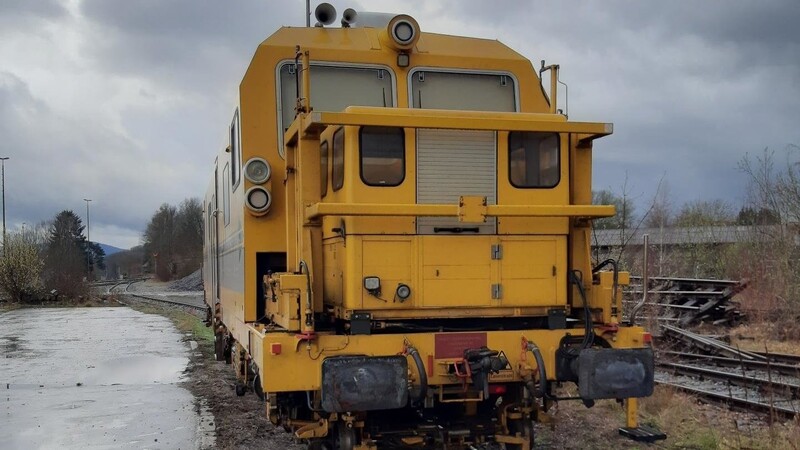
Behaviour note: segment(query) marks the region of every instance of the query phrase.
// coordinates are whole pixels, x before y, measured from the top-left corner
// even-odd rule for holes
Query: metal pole
[[[310,27],[311,25],[310,21],[311,11],[310,4],[310,0],[306,0],[306,27]]]
[[[0,169],[2,180],[2,210],[3,232],[3,253],[5,256],[6,240],[6,205],[5,201],[4,178],[4,162],[11,157],[0,157]]]
[[[93,200],[84,198],[83,200],[86,202],[86,208],[87,230],[87,282],[90,278],[91,256],[91,250],[89,246],[91,244],[90,237],[90,224],[89,207],[89,203]]]

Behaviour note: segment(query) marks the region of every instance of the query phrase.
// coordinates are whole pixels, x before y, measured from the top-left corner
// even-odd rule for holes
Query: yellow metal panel
[[[337,305],[342,305],[344,294],[343,278],[344,252],[341,239],[324,244],[323,256],[324,274],[324,294],[323,296],[326,303]]]
[[[421,236],[422,247],[421,252],[423,285],[422,289],[423,305],[427,307],[442,306],[461,307],[489,305],[491,300],[492,269],[491,248],[493,237],[485,236]]]
[[[378,276],[381,280],[382,292],[379,299],[371,295],[362,287],[362,307],[372,309],[408,308],[413,306],[417,302],[416,287],[414,281],[416,264],[413,252],[414,248],[412,238],[398,239],[371,239],[365,238],[363,242],[363,276]],[[399,282],[410,286],[412,294],[410,298],[402,303],[396,301],[394,294]]]
[[[486,221],[487,205],[487,197],[471,196],[461,196],[459,200],[458,216],[460,222],[473,223],[482,223]]]
[[[562,306],[566,304],[566,274],[567,270],[566,253],[566,236],[547,236],[543,237],[501,237],[502,257],[500,261],[500,281],[502,285],[503,297],[500,303],[504,306],[514,305],[521,306]]]

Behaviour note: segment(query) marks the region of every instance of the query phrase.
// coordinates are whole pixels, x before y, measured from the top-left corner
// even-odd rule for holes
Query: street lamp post
[[[11,157],[0,157],[0,169],[2,181],[2,210],[3,232],[3,252],[5,255],[6,239],[6,214],[5,216],[6,208],[5,198],[4,181],[4,162]]]
[[[83,199],[86,203],[86,208],[87,230],[87,280],[91,279],[90,278],[91,256],[91,252],[90,243],[91,245],[90,236],[90,224],[89,207],[89,203],[93,200],[85,198]]]

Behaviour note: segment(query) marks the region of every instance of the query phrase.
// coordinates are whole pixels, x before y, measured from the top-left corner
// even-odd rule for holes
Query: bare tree
[[[766,314],[778,314],[769,318],[777,319],[792,316],[782,313],[788,310],[797,314],[800,310],[800,252],[796,243],[797,225],[800,220],[800,146],[790,145],[785,148],[784,161],[779,161],[774,150],[765,149],[757,156],[746,155],[739,163],[739,169],[749,177],[748,195],[746,208],[739,218],[760,221],[757,225],[768,224],[779,224],[768,227],[758,227],[749,239],[739,244],[741,257],[731,260],[740,275],[751,279],[751,286],[745,294],[754,299],[752,307]]]
[[[673,205],[670,196],[670,190],[669,185],[662,177],[662,181],[660,182],[656,193],[653,198],[652,205],[649,211],[645,216],[643,224],[645,228],[656,228],[663,229],[671,226],[673,218]]]
[[[191,198],[183,201],[179,208],[165,203],[155,213],[148,224],[143,237],[143,245],[146,257],[151,263],[158,279],[166,280],[187,275],[200,268],[202,261],[203,218],[202,205],[198,199]]]
[[[33,232],[22,231],[8,234],[3,251],[3,255],[0,259],[0,288],[12,301],[23,302],[37,299],[42,289],[41,273],[44,264]]]

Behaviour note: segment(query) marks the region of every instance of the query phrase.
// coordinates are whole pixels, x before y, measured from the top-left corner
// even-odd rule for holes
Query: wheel
[[[225,341],[224,334],[218,332],[215,336],[215,343],[214,341],[215,349],[215,361],[223,361],[225,358],[224,354],[225,348]]]
[[[245,384],[239,383],[237,381],[237,383],[235,387],[236,395],[242,397],[240,396],[244,396],[247,390],[247,386]]]
[[[260,400],[264,401],[266,400],[266,396],[263,390],[260,378],[260,374],[257,374],[253,380],[253,390],[254,392]]]
[[[233,342],[231,342],[231,339],[224,338],[223,341],[225,343],[223,352],[224,358],[226,364],[231,364],[232,362],[232,354],[233,350],[232,348]]]
[[[509,422],[509,430],[511,435],[515,435],[519,433],[521,437],[524,437],[528,439],[529,444],[528,448],[533,448],[534,444],[534,432],[533,421],[529,419],[516,419]],[[507,450],[521,450],[524,446],[520,444],[505,444]]]
[[[334,448],[328,442],[323,439],[317,439],[310,441],[307,447],[308,450],[331,450]]]
[[[351,428],[340,422],[337,427],[338,429],[338,444],[340,444],[336,447],[340,450],[351,450],[355,447],[356,443],[356,439],[355,430]]]

